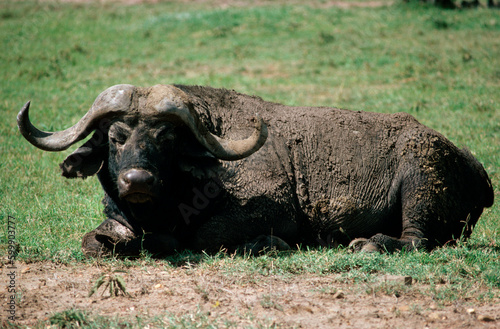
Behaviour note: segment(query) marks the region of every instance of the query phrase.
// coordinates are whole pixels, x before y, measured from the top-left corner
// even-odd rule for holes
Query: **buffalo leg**
[[[276,236],[265,235],[261,235],[255,239],[250,242],[245,244],[238,249],[244,253],[251,254],[255,255],[261,252],[274,251],[274,250],[281,251],[291,250],[290,245],[280,238]]]
[[[155,255],[161,255],[173,253],[179,246],[177,240],[166,234],[142,234],[138,235],[121,223],[113,219],[107,219],[94,230],[85,235],[82,242],[82,251],[88,257],[126,256],[139,256],[142,251],[147,251]]]
[[[84,236],[82,242],[82,250],[85,255],[89,257],[104,257],[122,253],[123,246],[129,242],[137,238],[135,234],[128,228],[114,219],[107,219],[95,229]]]
[[[399,239],[382,234],[379,233],[375,235],[368,239],[364,238],[358,238],[353,240],[349,245],[354,251],[373,252],[393,252],[399,250],[407,250],[409,251],[417,249],[422,245],[422,240],[417,238],[401,238]]]
[[[474,195],[464,195],[467,187],[471,188],[472,184],[464,184],[460,173],[436,166],[431,169],[424,170],[405,177],[401,182],[400,189],[402,232],[400,238],[391,237],[383,234],[376,234],[368,239],[354,239],[350,245],[354,250],[371,251],[383,251],[392,252],[398,250],[411,250],[420,249],[429,250],[462,237],[467,238],[480,215],[483,208],[475,206]],[[421,168],[430,168],[422,165]]]
[[[223,248],[233,251],[253,254],[255,255],[262,251],[277,250],[290,250],[290,244],[295,243],[295,238],[297,234],[297,224],[295,219],[291,216],[285,216],[280,212],[284,211],[278,207],[272,211],[278,214],[276,217],[260,218],[245,217],[239,218],[232,215],[238,211],[230,208],[226,211],[230,214],[222,214],[214,216],[203,225],[198,228],[193,243],[194,250],[204,250],[208,252],[216,252]],[[243,213],[251,214],[253,209],[246,208]],[[267,210],[271,209],[270,205]]]

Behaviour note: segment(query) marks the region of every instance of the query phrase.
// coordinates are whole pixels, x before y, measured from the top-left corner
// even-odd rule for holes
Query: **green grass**
[[[58,165],[70,151],[47,153],[34,148],[20,136],[15,123],[16,113],[27,100],[32,100],[31,118],[35,124],[44,130],[60,130],[74,124],[86,111],[100,92],[113,84],[128,83],[144,86],[160,83],[200,84],[233,89],[290,105],[316,105],[382,112],[408,112],[425,124],[439,131],[459,146],[467,146],[484,165],[497,192],[500,187],[500,18],[498,11],[485,9],[446,11],[414,3],[377,8],[353,8],[321,7],[321,1],[310,1],[311,5],[288,5],[284,2],[267,2],[261,6],[222,8],[205,3],[173,2],[124,6],[111,3],[71,4],[8,0],[0,3],[0,186],[0,250],[6,246],[7,216],[14,216],[16,223],[16,240],[21,245],[18,259],[26,261],[47,260],[62,262],[82,261],[80,238],[103,220],[100,188],[96,179],[67,180],[60,176]],[[455,283],[456,291],[435,294],[452,299],[464,295],[472,284],[485,284],[497,297],[500,290],[500,207],[497,203],[485,212],[468,244],[425,253],[369,256],[350,254],[343,250],[310,250],[285,255],[273,260],[271,270],[268,255],[252,259],[223,257],[188,256],[199,260],[198,266],[221,266],[221,271],[244,271],[290,275],[296,273],[339,273],[348,278],[368,276],[372,273],[407,274],[430,284],[443,280]],[[186,256],[180,255],[165,261],[174,265]]]
[[[180,329],[189,328],[199,328],[216,329],[221,327],[228,328],[239,328],[237,323],[229,321],[223,321],[211,320],[209,317],[210,313],[198,310],[189,314],[180,316],[167,313],[162,317],[158,316],[150,318],[144,317],[137,317],[132,320],[125,320],[114,317],[94,316],[80,310],[71,309],[52,315],[48,321],[40,322],[39,326],[43,329],[42,325],[52,325],[58,328],[87,328],[91,329],[108,328],[145,328],[143,327]],[[274,328],[276,325],[262,325],[258,328]]]

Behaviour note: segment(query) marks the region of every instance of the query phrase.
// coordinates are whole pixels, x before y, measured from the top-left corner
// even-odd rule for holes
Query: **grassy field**
[[[100,188],[96,179],[66,180],[60,174],[58,165],[71,150],[58,153],[41,152],[25,141],[18,132],[15,117],[26,100],[32,101],[31,119],[39,127],[48,131],[65,129],[76,122],[88,109],[97,95],[112,84],[127,83],[143,86],[174,83],[207,85],[232,89],[290,105],[318,105],[379,112],[408,112],[425,124],[441,132],[457,145],[468,147],[484,165],[497,192],[500,185],[500,11],[484,9],[445,11],[414,3],[406,4],[398,2],[379,7],[331,5],[328,1],[309,1],[308,5],[288,4],[284,1],[237,1],[233,7],[228,2],[208,1],[126,5],[111,2],[69,3],[6,0],[0,3],[0,229],[0,256],[6,250],[8,216],[16,223],[16,240],[20,246],[18,261],[47,261],[69,264],[85,262],[80,249],[80,238],[103,220]],[[477,300],[497,298],[500,292],[500,207],[498,202],[483,214],[471,239],[457,247],[442,248],[431,253],[380,255],[351,254],[344,250],[301,250],[291,254],[246,258],[184,254],[162,261],[163,266],[173,266],[193,260],[201,267],[212,267],[224,261],[225,270],[274,275],[339,273],[346,278],[365,278],[382,273],[410,275],[420,282],[434,283],[443,280],[450,283],[443,291],[436,292],[437,299],[452,300],[468,296]]]

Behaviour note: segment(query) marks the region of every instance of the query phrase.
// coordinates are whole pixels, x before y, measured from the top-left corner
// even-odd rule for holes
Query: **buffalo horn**
[[[106,124],[110,118],[124,113],[129,108],[135,87],[131,85],[117,85],[107,89],[98,96],[91,108],[75,125],[62,131],[54,132],[45,132],[38,129],[32,125],[29,119],[29,112],[30,102],[28,101],[21,109],[17,117],[17,121],[20,132],[31,144],[43,150],[50,151],[61,151],[66,149],[72,145],[88,136],[93,130],[97,129]]]
[[[254,128],[253,132],[248,138],[241,140],[233,140],[221,138],[209,132],[205,126],[201,121],[197,113],[192,107],[191,103],[187,99],[187,95],[178,89],[174,88],[178,90],[163,90],[168,96],[166,97],[156,105],[156,110],[166,116],[174,116],[180,119],[192,132],[200,143],[211,153],[219,159],[229,161],[239,160],[249,156],[261,148],[267,138],[268,134],[267,127],[260,116],[253,117]]]

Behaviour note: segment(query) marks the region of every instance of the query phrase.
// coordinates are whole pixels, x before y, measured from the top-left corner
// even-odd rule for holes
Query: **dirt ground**
[[[243,273],[224,273],[224,269],[206,269],[199,267],[168,267],[161,264],[128,268],[126,273],[116,273],[123,276],[129,296],[110,297],[103,285],[93,296],[87,297],[97,279],[104,273],[110,273],[110,269],[97,264],[69,266],[55,264],[51,262],[39,262],[28,264],[20,263],[16,265],[15,287],[17,294],[15,323],[28,326],[32,326],[50,318],[55,313],[73,309],[87,311],[92,316],[99,315],[133,321],[137,317],[147,320],[156,317],[168,324],[172,316],[180,318],[200,314],[204,316],[206,322],[222,327],[231,322],[240,327],[322,328],[498,328],[500,324],[500,301],[479,302],[465,299],[452,302],[436,302],[428,295],[420,293],[430,287],[414,282],[405,289],[393,289],[395,293],[388,292],[393,279],[395,285],[404,285],[399,278],[382,278],[380,283],[370,284],[357,283],[352,285],[334,275],[251,275]],[[3,265],[0,273],[2,287],[0,293],[2,320],[9,316],[5,302],[10,298],[8,276],[12,270]],[[379,284],[386,288],[381,290]]]

